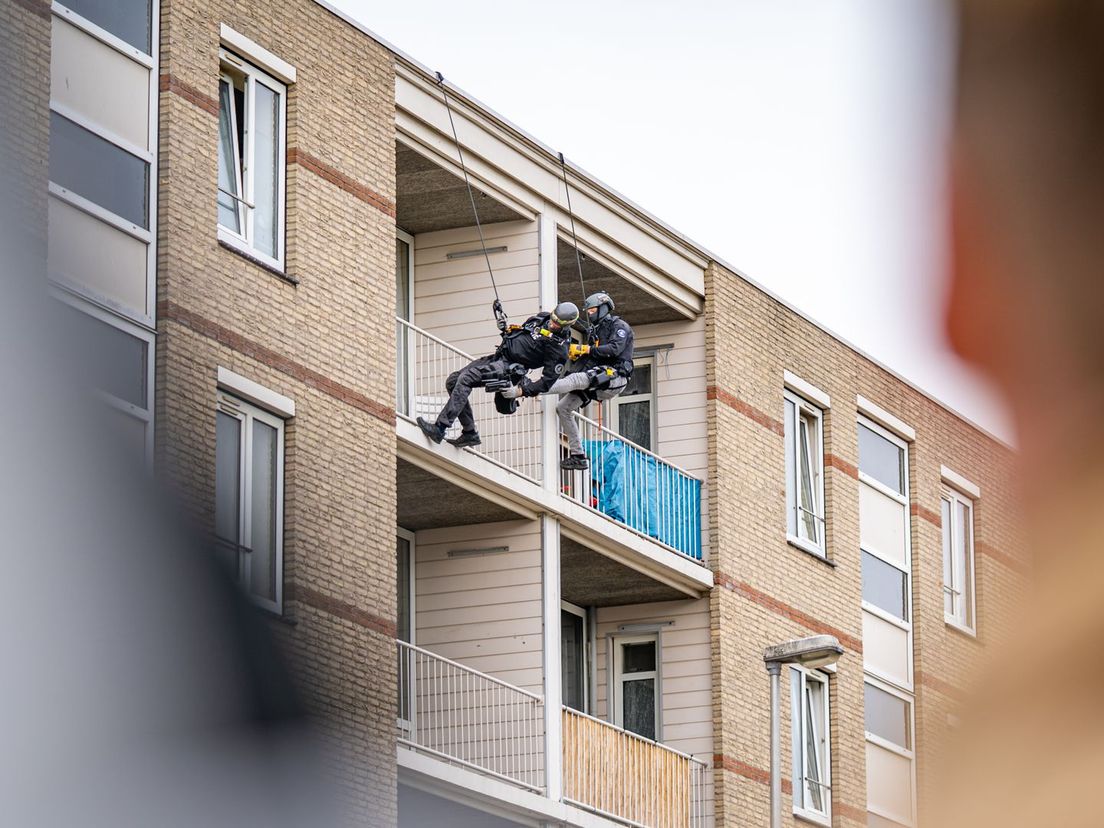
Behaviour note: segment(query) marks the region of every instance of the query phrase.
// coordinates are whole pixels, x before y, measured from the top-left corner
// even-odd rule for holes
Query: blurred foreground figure
[[[960,46],[952,176],[953,285],[946,323],[955,349],[993,378],[1009,400],[1018,432],[1028,535],[1035,563],[1037,594],[1023,610],[1017,638],[985,672],[967,716],[946,786],[946,812],[929,816],[931,826],[1086,826],[1103,824],[1094,796],[1104,782],[1104,518],[1104,310],[1104,4],[1096,0],[959,0]]]

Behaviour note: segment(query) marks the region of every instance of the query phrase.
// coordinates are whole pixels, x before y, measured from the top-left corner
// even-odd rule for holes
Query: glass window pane
[[[941,514],[943,557],[943,571],[945,614],[950,616],[954,615],[956,608],[953,538],[952,531],[952,513],[950,500],[944,497],[941,501]]]
[[[617,408],[618,414],[618,433],[626,439],[647,450],[651,451],[651,427],[650,423],[651,401],[642,400],[638,402],[621,403]]]
[[[960,591],[956,616],[964,625],[972,625],[972,608],[968,605],[972,586],[969,581],[970,573],[968,558],[970,551],[970,534],[972,525],[971,510],[968,505],[959,501],[955,504],[957,536],[955,540],[956,546],[955,564],[956,586]]]
[[[824,713],[824,684],[808,678],[805,684],[806,688],[805,709],[805,760],[806,784],[808,791],[808,804],[811,810],[824,812],[824,790],[821,786],[825,781],[824,772],[826,751]]]
[[[64,5],[68,8],[143,52],[151,55],[150,35],[151,31],[151,0],[65,0]]]
[[[277,554],[277,492],[278,430],[264,423],[253,419],[251,524],[252,530],[250,561],[250,589],[254,594],[272,601],[276,600]]]
[[[230,83],[220,79],[219,91],[218,206],[218,223],[236,233],[242,234],[241,217],[241,204],[230,196],[241,197],[240,181],[241,175],[238,150],[238,123]]]
[[[51,111],[50,158],[49,167],[50,180],[138,226],[148,229],[148,164],[142,160],[56,113]]]
[[[814,499],[815,447],[815,423],[803,415],[798,419],[799,439],[799,508],[801,537],[819,545],[819,527],[817,519],[819,510]]]
[[[66,348],[74,359],[76,375],[80,381],[143,409],[147,409],[147,342],[63,303],[58,303],[62,336],[66,338]]]
[[[897,493],[904,495],[903,452],[898,445],[860,424],[858,427],[859,465],[860,470]]]
[[[652,368],[651,364],[638,364],[635,365],[632,374],[628,381],[625,389],[622,393],[623,396],[628,396],[640,394],[651,394],[653,389],[652,386]]]
[[[397,589],[398,603],[397,636],[400,641],[410,642],[412,625],[410,600],[411,588],[410,553],[410,545],[408,540],[402,537],[397,537]]]
[[[410,245],[402,239],[396,239],[396,317],[411,322],[410,309]]]
[[[655,740],[655,679],[643,679],[623,682],[623,727],[627,730],[649,739]]]
[[[278,215],[279,160],[278,156],[279,142],[279,94],[257,81],[254,85],[254,141],[253,200],[255,205],[253,247],[274,258],[279,258]]]
[[[862,551],[862,599],[902,620],[907,621],[907,582],[905,573],[875,556]]]
[[[220,410],[216,416],[216,506],[215,523],[216,539],[226,542],[219,545],[219,554],[236,578],[238,571],[238,546],[240,542],[241,430],[241,420]]]
[[[650,672],[656,670],[656,645],[654,641],[635,644],[622,644],[622,673],[627,674],[638,672]]]
[[[865,702],[865,727],[866,731],[905,749],[911,749],[908,702],[869,684],[864,684]]]
[[[583,638],[584,628],[583,619],[574,613],[561,609],[561,628],[563,704],[576,710],[584,712],[584,678],[585,674],[584,663],[585,642]]]
[[[789,534],[797,536],[797,513],[795,431],[795,404],[787,398],[784,402],[785,468],[787,503],[787,530]]]

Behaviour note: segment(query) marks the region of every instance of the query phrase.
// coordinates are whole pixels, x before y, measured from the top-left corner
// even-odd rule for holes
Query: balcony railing
[[[564,801],[602,815],[649,828],[699,828],[705,824],[706,780],[707,766],[692,757],[569,708],[563,708],[563,781]]]
[[[396,411],[411,421],[420,416],[433,421],[448,398],[445,382],[451,373],[462,368],[472,360],[471,356],[427,332],[402,319],[398,319],[398,373]],[[539,483],[541,478],[541,408],[533,402],[522,400],[518,410],[510,416],[500,415],[495,409],[493,395],[477,388],[469,398],[482,442],[472,449],[498,465]],[[450,436],[459,434],[459,426],[455,424]]]
[[[561,490],[564,495],[617,521],[636,533],[649,537],[698,562],[703,562],[701,530],[701,481],[660,457],[624,439],[612,431],[577,413],[576,421],[590,465],[589,472],[564,472]],[[563,446],[560,453],[566,457],[567,447]]]
[[[399,640],[399,704],[398,741],[417,750],[538,792],[544,789],[544,710],[542,697]]]

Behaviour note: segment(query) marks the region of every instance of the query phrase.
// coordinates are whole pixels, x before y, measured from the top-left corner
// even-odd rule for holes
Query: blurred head
[[[1092,0],[958,0],[960,35],[957,96],[951,167],[952,288],[945,322],[955,351],[988,374],[1006,395],[1014,416],[1024,460],[1035,473],[1050,463],[1096,463],[1104,452],[1085,454],[1085,441],[1074,432],[1096,418],[1104,399],[1104,280],[1099,276],[1104,257],[1104,152],[1104,4]]]
[[[561,302],[551,311],[549,322],[554,331],[568,328],[578,320],[579,316],[579,311],[576,305],[570,302]]]

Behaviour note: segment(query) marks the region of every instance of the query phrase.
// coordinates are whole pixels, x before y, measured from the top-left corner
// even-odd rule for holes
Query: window
[[[587,713],[587,634],[586,611],[582,608],[566,602],[561,602],[561,657],[562,701],[565,706]]]
[[[656,740],[658,731],[658,716],[657,693],[658,687],[657,648],[658,640],[656,635],[614,638],[614,720],[616,724],[647,739]]]
[[[866,682],[864,686],[864,704],[865,728],[868,735],[872,735],[903,750],[911,751],[911,716],[910,705],[908,701]]]
[[[284,236],[286,86],[228,51],[223,50],[219,88],[218,219],[220,238],[271,265],[282,269]]]
[[[284,420],[221,391],[218,396],[216,440],[216,535],[219,547],[228,566],[251,597],[261,605],[280,613],[282,606]]]
[[[614,424],[618,434],[635,444],[649,451],[654,451],[655,392],[654,371],[655,363],[653,356],[634,358],[634,370],[624,391],[609,401],[610,413],[610,422]]]
[[[864,715],[867,746],[867,809],[873,816],[870,826],[914,825],[916,784],[912,700],[886,686],[877,685],[869,679],[864,684]]]
[[[79,124],[52,111],[50,125],[49,176],[53,183],[140,228],[149,229],[149,164]]]
[[[974,566],[973,543],[973,503],[955,490],[945,490],[941,500],[943,545],[945,618],[947,622],[972,632],[974,628]]]
[[[862,600],[866,603],[877,607],[904,622],[908,622],[908,586],[906,573],[877,556],[863,550],[861,554],[862,580]]]
[[[415,535],[399,527],[396,538],[397,609],[396,638],[402,642],[414,644],[414,604],[415,598],[414,551]],[[399,722],[407,733],[412,727],[414,704],[414,657],[411,651],[400,648],[398,666],[398,704]]]
[[[64,6],[144,53],[151,54],[152,9],[150,0],[65,0]]]
[[[397,324],[396,359],[397,377],[397,410],[403,414],[410,415],[413,408],[411,398],[412,393],[411,368],[413,364],[413,350],[414,342],[408,327],[401,322],[413,322],[413,237],[402,231],[397,231],[396,246],[396,310]]]
[[[787,532],[790,539],[819,555],[824,555],[823,432],[822,411],[786,390],[784,427],[785,441],[787,515]]]
[[[875,481],[903,498],[906,488],[904,450],[902,446],[860,422],[858,430],[859,467],[862,474]]]
[[[831,760],[829,736],[829,695],[827,674],[791,667],[792,790],[795,813],[830,825],[831,815],[831,787],[830,776]]]

